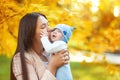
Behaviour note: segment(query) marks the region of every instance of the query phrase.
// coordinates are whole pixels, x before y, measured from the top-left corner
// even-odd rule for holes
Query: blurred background
[[[9,80],[10,68],[10,63],[12,55],[13,55],[16,48],[19,21],[24,14],[31,12],[39,12],[44,13],[47,17],[49,21],[49,25],[50,25],[52,29],[56,24],[60,23],[64,23],[76,27],[76,30],[74,30],[73,34],[68,44],[70,53],[71,64],[71,68],[74,80],[120,80],[120,28],[120,0],[0,0],[0,80]]]

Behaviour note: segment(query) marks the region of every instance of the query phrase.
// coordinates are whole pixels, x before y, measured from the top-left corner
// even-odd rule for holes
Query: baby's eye
[[[58,30],[59,33],[62,33],[60,32],[62,31]]]

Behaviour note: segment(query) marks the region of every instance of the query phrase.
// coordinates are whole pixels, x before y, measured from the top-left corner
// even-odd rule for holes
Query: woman
[[[50,27],[49,29],[48,22],[46,16],[40,13],[29,13],[22,17],[22,18],[19,25],[18,41],[17,48],[15,54],[12,59],[11,66],[11,80],[56,80],[55,75],[57,68],[63,65],[68,63],[69,58],[63,58],[70,55],[66,54],[66,51],[64,50],[61,51],[56,54],[53,54],[50,58],[49,63],[48,60],[45,56],[45,52],[41,42],[40,39],[40,35],[41,31],[48,30],[46,31],[50,32]]]

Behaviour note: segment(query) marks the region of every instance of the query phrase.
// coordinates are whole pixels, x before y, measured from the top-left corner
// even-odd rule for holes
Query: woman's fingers
[[[41,37],[44,36],[48,36],[48,33],[46,32],[41,31],[40,35]]]
[[[69,60],[70,60],[70,59],[69,55],[65,56],[64,56],[66,61]]]
[[[70,58],[67,50],[64,50],[60,51],[58,53],[54,53],[50,56],[53,58],[49,61],[53,60],[58,62],[55,63],[54,62],[50,62],[53,64],[54,63],[54,65],[56,65],[58,67],[63,66],[65,64],[69,63]]]
[[[61,56],[64,64],[67,64],[68,63],[70,59],[68,51],[67,53],[66,50],[62,52],[64,52],[65,53],[61,53]]]

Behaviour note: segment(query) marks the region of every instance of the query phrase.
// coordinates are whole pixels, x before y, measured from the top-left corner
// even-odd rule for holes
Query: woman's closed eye
[[[42,29],[46,28],[46,24],[42,24],[41,26],[41,30]]]

